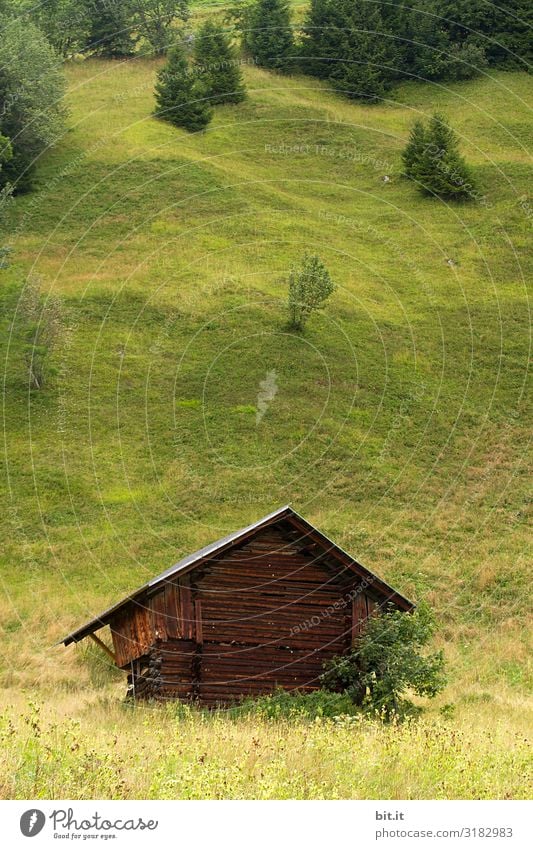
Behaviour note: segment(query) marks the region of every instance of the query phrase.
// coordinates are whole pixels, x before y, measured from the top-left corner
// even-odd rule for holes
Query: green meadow
[[[528,361],[531,328],[526,284],[531,273],[530,118],[531,81],[525,74],[500,72],[455,85],[405,84],[379,106],[348,102],[308,77],[274,75],[244,64],[248,98],[242,105],[219,107],[207,132],[193,136],[151,117],[157,61],[139,58],[122,63],[92,59],[68,64],[68,132],[39,164],[35,191],[15,199],[10,223],[11,267],[2,272],[0,333],[4,446],[0,615],[2,708],[0,770],[4,797],[237,798],[521,798],[528,795],[525,737],[531,722],[528,610]],[[434,606],[451,682],[418,724],[385,728],[371,721],[240,716],[122,705],[126,682],[94,648],[54,646],[67,632],[193,550],[288,503],[407,596]],[[400,176],[401,152],[414,119],[438,109],[448,116],[479,184],[479,202],[454,206],[423,196]],[[29,392],[15,316],[20,285],[30,272],[63,301],[63,332],[54,356],[56,372],[42,392]],[[339,288],[302,335],[286,330],[286,275],[306,250],[322,256]],[[260,383],[274,371],[277,392],[258,422]]]

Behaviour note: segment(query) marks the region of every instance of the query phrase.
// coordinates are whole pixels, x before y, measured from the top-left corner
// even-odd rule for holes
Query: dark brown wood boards
[[[130,689],[138,697],[171,698],[196,698],[203,704],[226,703],[244,696],[270,692],[279,687],[306,691],[318,688],[324,661],[350,648],[377,602],[371,583],[362,579],[351,570],[329,562],[327,554],[287,528],[277,525],[260,531],[243,544],[197,566],[187,574],[172,579],[151,596],[130,603],[118,613],[111,623],[116,663],[130,672]]]

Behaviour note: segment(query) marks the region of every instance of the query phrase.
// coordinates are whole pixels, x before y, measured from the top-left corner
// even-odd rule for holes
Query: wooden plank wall
[[[154,641],[154,630],[150,610],[143,605],[132,603],[127,605],[111,623],[111,630],[117,667],[124,668],[133,660],[147,653]]]
[[[377,603],[370,598],[366,593],[363,592],[355,594],[352,601],[352,615],[351,642],[352,648],[356,643],[362,633],[369,617],[374,613],[377,608]]]
[[[210,704],[232,700],[242,695],[259,695],[281,687],[305,691],[318,688],[324,661],[347,650],[352,640],[352,604],[348,592],[354,580],[346,575],[339,578],[339,571],[328,569],[302,550],[302,545],[291,541],[277,528],[270,528],[251,540],[247,544],[212,563],[196,577],[195,596],[200,603],[203,640],[197,690],[200,701]]]
[[[349,649],[355,642],[375,605],[365,591],[354,592],[361,579],[320,562],[299,543],[291,540],[277,528],[270,528],[250,540],[247,544],[197,568],[187,576],[167,585],[143,605],[131,605],[112,626],[117,664],[125,668],[133,660],[145,657],[139,665],[138,692],[157,698],[196,698],[204,704],[226,703],[246,695],[261,695],[279,687],[308,691],[318,688],[324,661]]]
[[[132,602],[112,621],[111,628],[117,666],[124,668],[137,659],[147,654],[151,646],[158,641],[165,641],[169,639],[194,639],[195,627],[195,619],[190,586],[187,581],[182,588],[177,582],[169,582],[151,597],[138,602]]]

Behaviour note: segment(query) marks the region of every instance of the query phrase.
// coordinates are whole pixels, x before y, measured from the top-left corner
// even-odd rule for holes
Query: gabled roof
[[[122,607],[131,602],[141,602],[142,598],[151,594],[159,585],[163,585],[172,578],[193,570],[196,566],[229,549],[244,542],[259,531],[286,519],[300,532],[303,538],[309,538],[319,544],[321,548],[341,565],[350,569],[359,577],[369,579],[373,591],[402,609],[411,610],[415,605],[375,575],[314,527],[288,505],[287,505],[261,518],[256,522],[230,534],[184,557],[175,564],[143,585],[132,593],[59,641],[66,646],[73,642],[77,642],[109,623]]]

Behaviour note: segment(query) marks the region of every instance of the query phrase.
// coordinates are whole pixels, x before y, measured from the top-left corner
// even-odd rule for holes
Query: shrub
[[[484,49],[479,45],[471,41],[467,41],[460,45],[451,45],[450,49],[442,70],[442,78],[452,81],[467,80],[478,76],[481,72],[488,64]]]
[[[424,38],[425,45],[418,48],[413,54],[412,70],[415,75],[423,80],[436,80],[455,81],[472,79],[480,74],[487,65],[485,53],[482,47],[472,42],[466,42],[462,45],[450,43],[445,33],[438,32]]]
[[[196,36],[194,48],[194,57],[199,76],[205,88],[206,93],[212,103],[239,103],[245,98],[245,90],[240,69],[236,55],[227,36],[221,26],[208,19],[200,29]]]
[[[288,299],[289,327],[295,330],[303,330],[311,314],[322,307],[325,301],[334,291],[336,287],[327,269],[318,256],[305,254],[300,267],[292,269],[288,277],[289,289]]]
[[[180,46],[175,46],[169,54],[167,63],[159,72],[155,89],[156,103],[155,115],[191,132],[196,132],[205,128],[209,123],[212,117],[212,110],[206,100],[206,92],[199,79],[197,72],[189,67],[184,51]]]
[[[428,606],[422,605],[410,614],[391,608],[380,614],[369,618],[366,627],[355,648],[345,655],[335,658],[327,664],[321,680],[327,689],[347,694],[354,703],[366,711],[379,714],[385,718],[403,717],[416,710],[413,704],[404,695],[410,691],[420,696],[433,697],[445,687],[444,662],[442,652],[423,652],[434,632],[434,620]]]
[[[303,693],[296,691],[282,691],[258,698],[248,698],[240,705],[230,709],[230,714],[236,716],[248,715],[268,719],[314,719],[318,717],[331,718],[343,715],[353,715],[358,711],[347,694],[319,690],[309,693]]]

